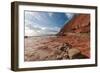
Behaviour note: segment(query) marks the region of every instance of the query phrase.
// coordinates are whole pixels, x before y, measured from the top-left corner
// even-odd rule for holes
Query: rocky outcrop
[[[80,14],[76,15],[72,18],[74,19],[72,19],[67,23],[65,24],[58,34],[59,35],[66,35],[67,32],[80,33],[84,33],[82,32],[86,33],[90,31],[90,15],[88,14]]]

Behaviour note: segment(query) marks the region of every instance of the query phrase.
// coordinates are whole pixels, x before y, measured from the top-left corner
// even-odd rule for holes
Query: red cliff
[[[67,23],[65,24],[58,34],[59,35],[66,35],[67,32],[80,33],[86,32],[85,33],[90,31],[90,15],[88,14],[78,14],[80,15],[76,15],[72,18],[74,19],[72,19]]]

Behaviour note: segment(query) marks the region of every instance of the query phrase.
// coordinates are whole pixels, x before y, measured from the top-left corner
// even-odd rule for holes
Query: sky
[[[26,11],[24,12],[24,16],[25,30],[25,36],[39,36],[44,35],[57,34],[64,25],[66,23],[75,15],[72,13],[68,13],[54,12],[46,12],[32,11]]]

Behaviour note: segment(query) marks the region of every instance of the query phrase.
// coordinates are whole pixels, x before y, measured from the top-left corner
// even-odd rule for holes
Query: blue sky
[[[75,14],[69,13],[62,13],[58,12],[60,13],[56,12],[38,12],[34,11],[36,12],[32,11],[25,11],[25,35],[28,36],[35,36],[46,35],[53,34],[57,34],[64,25],[64,24],[70,20],[73,16]]]

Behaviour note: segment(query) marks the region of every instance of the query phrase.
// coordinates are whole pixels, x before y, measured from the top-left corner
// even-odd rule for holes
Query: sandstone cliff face
[[[90,31],[90,15],[88,14],[78,14],[80,15],[76,15],[73,17],[74,18],[70,20],[68,24],[67,22],[63,27],[58,34],[59,35],[66,35],[67,32],[80,33],[85,32],[85,33]]]

